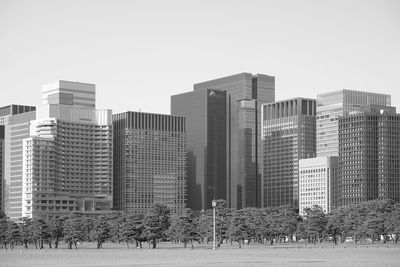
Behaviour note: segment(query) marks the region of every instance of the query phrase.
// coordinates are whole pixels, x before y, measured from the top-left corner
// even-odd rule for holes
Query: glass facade
[[[135,112],[126,112],[113,115],[114,139],[114,209],[135,213],[144,214],[156,203],[163,203],[170,207],[172,214],[182,214],[186,208],[186,142],[185,117]]]
[[[199,83],[194,85],[194,91],[178,95],[172,96],[171,101],[171,114],[187,116],[188,157],[188,205],[195,210],[211,208],[210,196],[215,194],[206,191],[214,190],[206,180],[213,179],[209,176],[213,165],[225,166],[225,172],[220,168],[219,173],[224,176],[217,177],[220,185],[225,187],[223,197],[231,208],[261,207],[261,166],[260,162],[262,157],[261,128],[261,104],[275,101],[275,77],[261,74],[253,75],[247,72],[239,74]],[[216,130],[219,134],[213,133],[214,129],[210,125],[209,120],[214,120],[216,115],[209,112],[215,108],[210,106],[208,100],[210,90],[215,92],[219,91],[226,95],[224,104],[220,103],[218,110],[225,110],[225,117],[219,116],[220,126],[225,125],[225,137],[222,137],[222,126]],[[226,143],[217,145],[226,152],[224,156],[215,157],[209,154],[210,149],[208,145],[213,141],[208,138],[212,136]],[[210,156],[215,158],[210,162]],[[222,194],[220,187],[217,191]]]
[[[275,207],[285,205],[290,205],[297,208],[299,199],[299,160],[307,158],[315,157],[315,100],[311,99],[298,98],[262,105],[263,119],[262,131],[263,135],[263,175],[262,179],[263,207]]]
[[[357,91],[344,89],[342,90],[317,95],[317,125],[316,123],[317,131],[317,157],[326,156],[338,156],[338,120],[340,116],[346,116],[352,112],[361,111],[363,106],[372,105],[390,106],[391,99],[390,95]]]

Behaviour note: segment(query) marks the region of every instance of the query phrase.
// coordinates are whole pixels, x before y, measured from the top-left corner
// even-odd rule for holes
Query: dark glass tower
[[[226,199],[229,207],[238,208],[261,206],[261,131],[261,103],[274,102],[275,92],[275,77],[259,74],[241,73],[239,74],[200,83],[194,85],[194,91],[172,96],[171,101],[171,114],[186,116],[187,120],[188,154],[188,205],[194,210],[199,210],[211,208],[211,199],[216,198]],[[214,168],[218,165],[218,170]]]

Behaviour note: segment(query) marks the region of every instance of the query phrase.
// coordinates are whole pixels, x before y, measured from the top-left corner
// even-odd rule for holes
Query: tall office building
[[[4,204],[3,197],[3,186],[4,168],[4,129],[4,125],[0,125],[0,212],[3,212],[3,202]]]
[[[3,154],[2,165],[2,204],[4,213],[12,220],[16,220],[22,217],[22,140],[27,137],[29,137],[29,122],[36,118],[35,108],[37,107],[20,105],[8,105],[0,108],[0,125],[3,125],[4,129]]]
[[[23,216],[33,218],[55,218],[76,212],[88,215],[94,215],[109,212],[112,208],[112,181],[113,171],[112,114],[111,110],[96,110],[94,105],[95,101],[95,85],[83,83],[62,81],[43,86],[43,106],[37,111],[37,119],[32,121],[30,127],[30,137],[23,140],[23,173],[22,210]]]
[[[114,143],[114,209],[143,214],[151,208],[154,203],[165,203],[174,214],[182,214],[186,208],[186,144],[185,117],[137,112],[125,112],[113,115]]]
[[[339,118],[339,150],[338,179],[335,185],[336,192],[334,201],[335,207],[345,206],[351,204],[356,204],[365,201],[373,200],[378,198],[383,199],[388,198],[400,203],[400,115],[396,114],[395,107],[378,106],[372,105],[363,108],[363,111],[350,113],[349,115]]]
[[[390,95],[358,91],[344,89],[336,91],[317,95],[317,142],[317,157],[326,156],[338,156],[338,121],[339,117],[348,115],[351,112],[361,110],[363,106],[372,105],[390,106],[391,102],[391,98]]]
[[[187,120],[188,170],[188,206],[194,210],[210,209],[212,199],[225,199],[229,207],[235,208],[254,207],[261,207],[261,160],[262,152],[260,128],[261,124],[261,104],[274,101],[275,95],[275,77],[259,74],[241,73],[235,75],[195,84],[193,91],[177,95],[171,96],[171,114],[185,116]]]
[[[302,159],[315,157],[315,123],[316,103],[315,99],[297,98],[266,104],[262,106],[262,112],[263,162],[263,176],[262,183],[263,207],[275,207],[285,205],[290,205],[298,209],[299,193],[299,160]]]
[[[303,216],[306,215],[305,209],[314,207],[315,205],[320,206],[325,213],[329,213],[332,208],[332,185],[337,176],[337,171],[338,157],[332,156],[327,156],[323,157],[302,159],[299,162],[299,214]]]

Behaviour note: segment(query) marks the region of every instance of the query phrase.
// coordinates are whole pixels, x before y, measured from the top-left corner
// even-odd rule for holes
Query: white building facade
[[[30,130],[30,137],[23,140],[23,216],[31,218],[56,218],[75,212],[89,215],[109,212],[112,208],[113,149],[112,110],[96,110],[94,105],[95,101],[95,85],[64,81],[60,81],[43,87],[43,106],[37,111],[37,120],[31,121]]]
[[[328,214],[331,210],[332,204],[332,185],[337,173],[337,168],[338,158],[334,156],[326,156],[322,157],[303,159],[299,161],[299,214],[303,216],[306,215],[305,209],[310,208],[316,205],[321,207],[324,212]]]

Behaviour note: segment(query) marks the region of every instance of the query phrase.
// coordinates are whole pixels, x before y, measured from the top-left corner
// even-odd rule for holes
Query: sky
[[[316,98],[317,94],[343,89],[350,89],[392,94],[392,105],[400,109],[400,1],[394,0],[334,0],[279,0],[275,1],[261,0],[232,1],[216,0],[159,0],[131,1],[111,0],[38,0],[32,1],[0,0],[0,106],[11,104],[40,105],[42,85],[59,80],[77,81],[96,84],[96,107],[111,109],[115,112],[136,111],[170,114],[170,96],[193,90],[193,84],[242,72],[259,73],[275,76],[276,100],[298,97]]]

